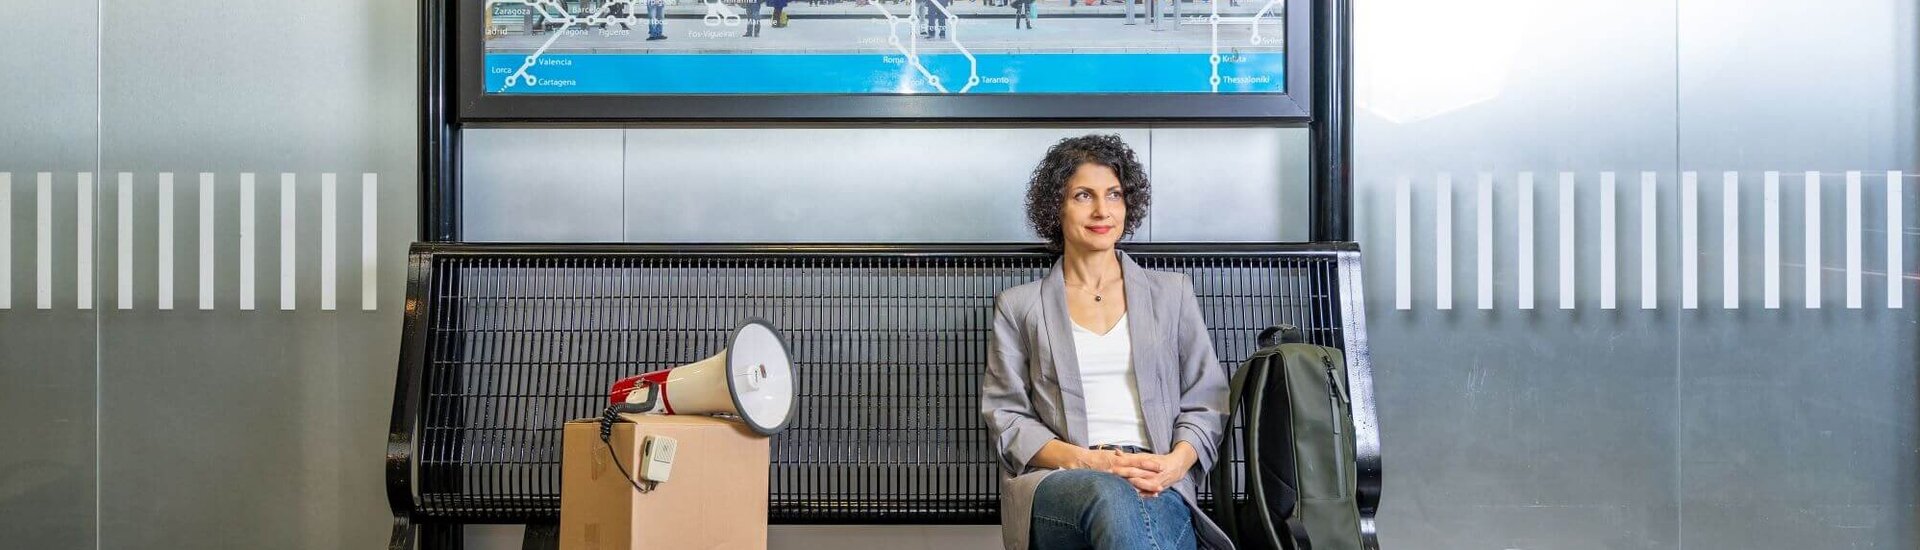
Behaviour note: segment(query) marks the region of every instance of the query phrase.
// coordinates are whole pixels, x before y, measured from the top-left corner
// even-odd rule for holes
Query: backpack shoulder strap
[[[1248,528],[1249,535],[1256,533],[1271,546],[1285,548],[1284,541],[1291,540],[1291,534],[1286,532],[1287,527],[1284,523],[1277,526],[1273,524],[1272,515],[1266,511],[1267,493],[1263,484],[1258,481],[1264,477],[1260,466],[1262,462],[1261,443],[1261,429],[1256,425],[1266,404],[1262,398],[1254,397],[1243,415],[1249,419],[1246,434],[1247,487],[1253,509],[1259,510],[1257,524]],[[1251,375],[1248,381],[1257,389],[1265,387],[1275,368],[1264,368]],[[1256,396],[1266,392],[1254,391]],[[1263,360],[1275,360],[1272,356]]]
[[[1233,470],[1232,453],[1236,446],[1236,431],[1230,424],[1228,429],[1223,430],[1219,448],[1224,455],[1214,466],[1211,473],[1216,522],[1231,539],[1238,540],[1245,535],[1241,532],[1239,504],[1235,501],[1233,491]],[[1263,350],[1257,351],[1237,368],[1230,379],[1227,414],[1230,421],[1236,414],[1242,419],[1241,430],[1252,430],[1252,416],[1243,411],[1251,405],[1247,399],[1260,400],[1259,393],[1249,397],[1245,391],[1247,381],[1253,371],[1263,368],[1272,352]],[[1242,462],[1246,465],[1244,475],[1247,479],[1256,479],[1257,468],[1250,462]]]

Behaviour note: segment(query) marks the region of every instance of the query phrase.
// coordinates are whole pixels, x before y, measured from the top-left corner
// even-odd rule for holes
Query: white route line
[[[1280,0],[1269,0],[1263,7],[1250,18],[1251,34],[1249,42],[1254,45],[1260,45],[1265,41],[1260,32],[1260,20],[1267,15]]]
[[[1219,74],[1219,66],[1222,59],[1219,50],[1219,26],[1227,20],[1218,13],[1218,1],[1209,2],[1210,13],[1207,18],[1211,33],[1209,61],[1211,68],[1209,82],[1212,93],[1218,93],[1222,79]],[[1249,41],[1252,45],[1262,45],[1265,40],[1260,31],[1261,19],[1266,18],[1279,0],[1269,0],[1258,12],[1245,18],[1233,18],[1235,23],[1243,22],[1249,25],[1251,33]],[[1180,24],[1185,24],[1184,19]]]
[[[1221,18],[1218,12],[1218,0],[1209,2],[1210,13],[1209,17],[1210,33],[1211,33],[1209,62],[1211,66],[1209,81],[1212,93],[1218,93],[1218,87],[1222,80],[1219,74],[1220,57],[1219,52],[1219,27]],[[1130,2],[1133,0],[1124,0]]]
[[[562,26],[554,31],[547,41],[525,59],[522,64],[512,75],[508,76],[499,92],[503,92],[523,81],[529,86],[537,85],[538,78],[527,72],[554,43],[575,25],[591,25],[611,23],[621,23],[630,27],[637,25],[642,18],[635,9],[635,4],[641,0],[613,0],[602,6],[598,12],[584,17],[568,14],[559,0],[489,0],[484,8],[491,12],[495,4],[518,4],[530,7],[529,17],[533,17],[536,11],[540,17],[562,22]],[[729,26],[739,25],[739,16],[729,11],[724,15],[717,14],[713,8],[718,5],[717,1],[710,4],[708,17],[718,16],[726,20]],[[616,4],[625,6],[626,15],[622,18],[608,15]]]
[[[910,10],[909,15],[904,19],[893,14],[877,2],[871,4],[886,18],[889,29],[888,44],[898,52],[906,57],[908,62],[940,93],[966,93],[980,82],[977,59],[959,40],[959,24],[960,18],[946,7],[936,2],[928,2],[929,5],[945,14],[948,20],[947,26],[948,40],[969,62],[969,76],[966,84],[957,92],[951,91],[942,83],[941,79],[922,64],[917,52],[919,18],[917,12]],[[899,37],[899,26],[903,21],[909,25],[909,39],[906,46],[902,46]]]

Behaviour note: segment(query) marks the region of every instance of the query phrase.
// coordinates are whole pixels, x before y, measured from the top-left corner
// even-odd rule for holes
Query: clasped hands
[[[1126,480],[1144,497],[1155,497],[1181,480],[1197,459],[1197,454],[1185,442],[1181,442],[1168,454],[1130,453],[1110,449],[1106,450],[1081,449],[1075,459],[1075,467],[1112,473]]]

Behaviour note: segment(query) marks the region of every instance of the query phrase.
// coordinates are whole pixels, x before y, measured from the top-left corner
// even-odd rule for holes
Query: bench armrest
[[[432,278],[432,257],[415,246],[409,255],[408,280],[400,355],[394,392],[395,397],[385,460],[387,494],[390,507],[397,518],[414,517],[421,504],[416,493],[419,408],[427,359],[426,342],[431,310],[428,287]]]

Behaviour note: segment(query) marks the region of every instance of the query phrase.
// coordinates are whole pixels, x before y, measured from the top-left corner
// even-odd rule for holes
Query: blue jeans
[[[647,7],[649,22],[649,37],[664,37],[664,5],[657,5],[649,4]]]
[[[1189,510],[1180,495],[1170,489],[1153,498],[1145,498],[1126,480],[1110,473],[1088,470],[1063,470],[1048,475],[1035,490],[1029,546],[1035,550],[1070,550],[1079,549],[1118,550],[1192,550],[1197,544]]]

